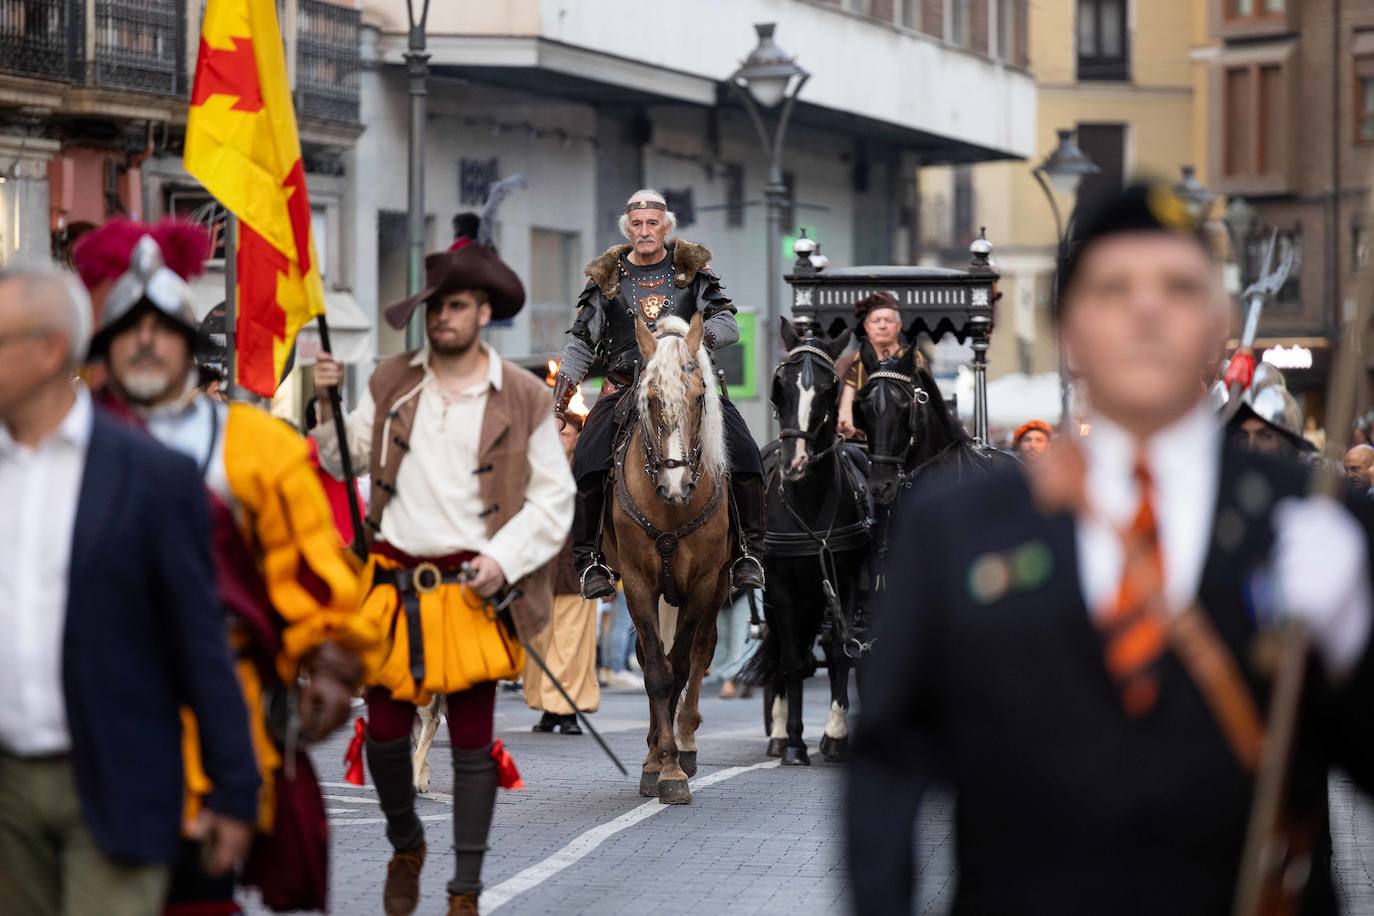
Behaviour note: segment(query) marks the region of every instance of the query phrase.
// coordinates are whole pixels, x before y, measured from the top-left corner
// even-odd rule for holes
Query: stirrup
[[[731,564],[729,572],[732,584],[735,577],[735,571],[740,564],[748,562],[754,564],[758,570],[760,583],[760,587],[766,587],[766,574],[762,562],[756,557],[746,551]]]
[[[586,583],[588,575],[594,570],[598,569],[604,571],[606,577],[612,585],[613,591],[617,576],[611,568],[599,559],[594,559],[582,572],[579,579],[579,586],[580,592],[585,598],[586,592]]]

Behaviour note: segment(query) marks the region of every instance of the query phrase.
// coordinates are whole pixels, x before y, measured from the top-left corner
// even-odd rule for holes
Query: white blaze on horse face
[[[669,432],[666,448],[666,458],[679,462],[685,462],[676,467],[664,468],[660,473],[660,483],[665,489],[669,500],[683,500],[687,498],[687,486],[690,482],[690,470],[685,464],[687,457],[684,435],[680,426]]]
[[[832,701],[824,729],[824,734],[829,737],[837,739],[846,738],[848,734],[847,723],[847,708],[839,706],[838,702]]]
[[[772,718],[772,727],[771,738],[787,738],[787,727],[788,705],[786,698],[782,694],[774,697],[771,710]]]
[[[812,408],[816,392],[814,386],[804,384],[800,373],[797,380],[798,396],[797,421],[799,429],[805,432],[811,432],[809,426]],[[805,444],[805,440],[796,439],[791,441],[793,448],[790,463],[792,470],[799,473],[805,470],[807,459]]]

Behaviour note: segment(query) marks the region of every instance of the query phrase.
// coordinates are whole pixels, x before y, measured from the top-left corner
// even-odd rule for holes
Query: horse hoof
[[[670,805],[683,805],[691,803],[692,799],[687,779],[660,780],[657,784],[659,803]]]
[[[767,756],[772,757],[782,757],[786,746],[786,739],[782,738],[773,738],[768,741]]]
[[[849,755],[849,746],[848,737],[834,738],[827,735],[822,738],[819,748],[825,759],[830,762],[846,762]]]
[[[803,746],[799,747],[787,746],[784,751],[782,757],[782,766],[810,766],[810,761],[807,749]]]
[[[694,777],[697,772],[697,751],[687,752],[679,752],[679,764],[682,769],[689,778]]]
[[[643,797],[655,797],[658,793],[659,773],[642,772],[639,787],[639,794]]]

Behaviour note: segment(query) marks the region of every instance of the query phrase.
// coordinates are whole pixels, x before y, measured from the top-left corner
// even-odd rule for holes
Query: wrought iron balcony
[[[167,95],[183,95],[188,89],[185,72],[185,54],[186,28],[185,5],[177,0],[95,0],[95,27],[96,31],[94,80],[97,85]]]
[[[96,0],[90,25],[94,32],[94,60],[86,61],[87,3],[83,0],[0,0],[0,71],[79,84],[87,84],[166,95],[183,95],[188,88],[185,71],[186,18],[184,5],[176,0]]]
[[[80,56],[83,43],[82,27],[84,6],[79,0],[0,0],[0,70],[36,77],[61,80],[72,80],[80,77]]]
[[[359,117],[359,73],[361,64],[359,42],[360,11],[318,0],[301,0],[298,12],[296,94],[297,111],[301,116],[356,124]]]
[[[191,88],[187,70],[187,42],[195,40],[195,24],[188,30],[185,0],[96,0],[89,18],[87,0],[0,0],[0,72],[83,85],[184,98]],[[361,65],[359,43],[360,11],[320,0],[298,0],[296,105],[300,116],[356,125],[359,117],[359,77]],[[88,27],[93,33],[93,58],[86,60]]]

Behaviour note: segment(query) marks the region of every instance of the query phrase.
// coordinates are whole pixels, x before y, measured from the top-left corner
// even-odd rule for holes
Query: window
[[[1210,127],[1213,173],[1217,190],[1226,193],[1285,193],[1292,189],[1296,139],[1293,125],[1297,75],[1292,45],[1260,45],[1225,53],[1214,67],[1211,81],[1214,110]]]
[[[1229,20],[1259,20],[1282,17],[1286,11],[1286,0],[1222,0],[1227,4],[1226,15]]]
[[[1077,198],[1077,206],[1088,206],[1105,196],[1120,192],[1124,186],[1126,171],[1126,126],[1121,124],[1079,124],[1077,128],[1077,139],[1079,147],[1101,169],[1097,174],[1086,177],[1080,186]]]
[[[1014,56],[1013,4],[1013,0],[990,0],[990,54],[993,58],[1010,61]]]
[[[954,197],[952,235],[951,241],[955,247],[962,247],[972,242],[974,238],[974,185],[971,165],[960,165],[954,167]]]
[[[1125,81],[1130,79],[1130,64],[1127,31],[1127,0],[1078,0],[1077,39],[1077,75],[1080,80],[1112,80]]]
[[[899,5],[899,11],[898,24],[905,28],[920,32],[922,26],[921,19],[921,0],[895,0]]]
[[[1360,144],[1374,144],[1374,53],[1367,53],[1354,59],[1354,70],[1356,83],[1354,95],[1355,103],[1355,143]],[[1366,33],[1357,33],[1356,42],[1356,50],[1367,50],[1374,52],[1374,34]]]
[[[530,334],[528,351],[531,355],[544,356],[560,353],[566,340],[564,333],[572,322],[574,297],[580,290],[580,237],[578,233],[533,227],[531,231],[531,266],[529,291],[530,311]]]
[[[968,47],[970,42],[969,29],[969,15],[968,4],[974,0],[945,0],[945,41],[960,47]]]

